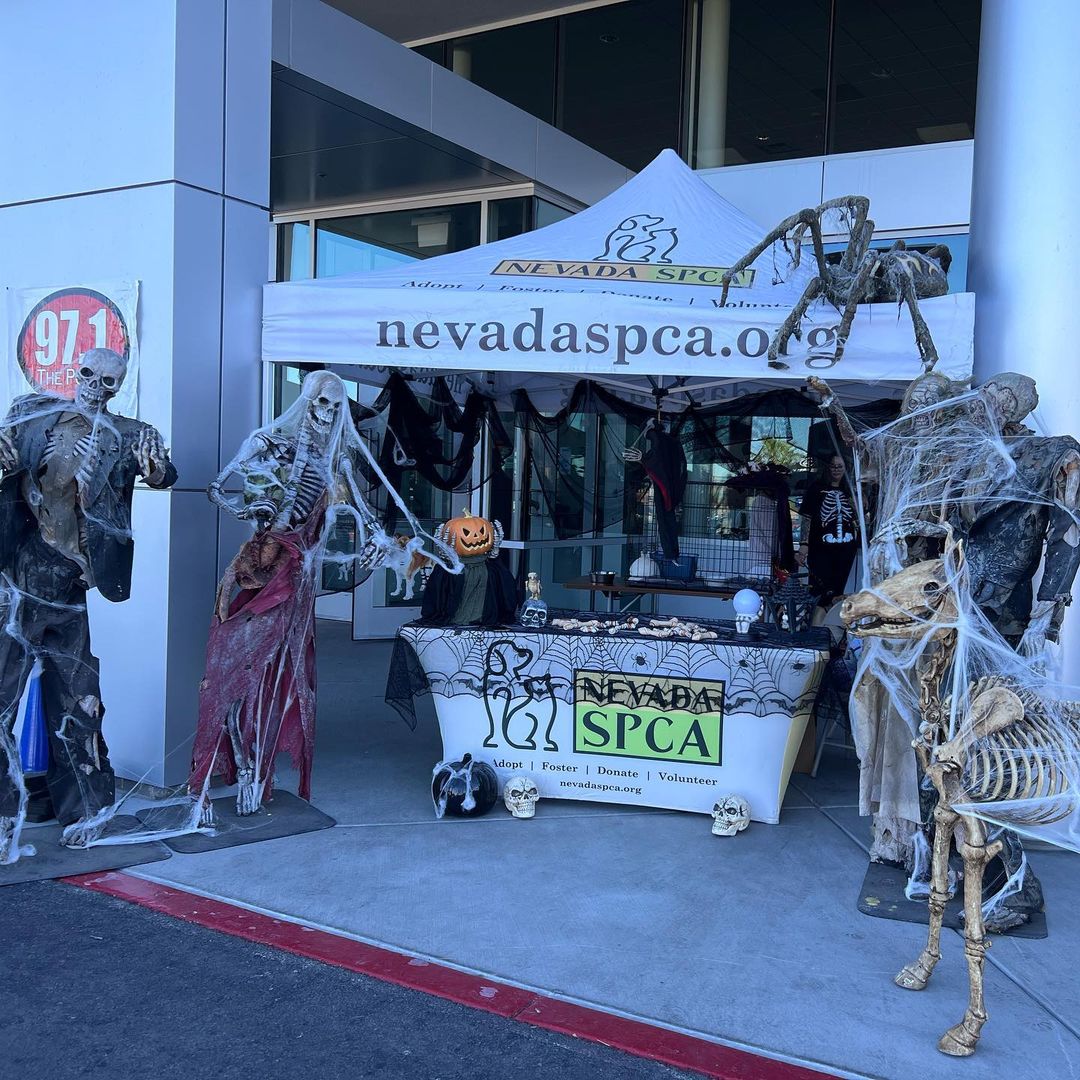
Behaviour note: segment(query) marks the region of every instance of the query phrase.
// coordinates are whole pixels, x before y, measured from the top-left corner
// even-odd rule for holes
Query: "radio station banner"
[[[8,361],[0,369],[0,394],[5,406],[19,396],[30,393],[50,393],[73,400],[77,383],[78,361],[85,352],[97,348],[109,348],[128,359],[127,377],[109,408],[117,414],[137,417],[139,365],[137,318],[139,282],[112,282],[41,287],[5,287],[4,292],[4,324]]]
[[[493,765],[502,783],[521,773],[536,780],[541,797],[620,803],[710,813],[719,796],[735,793],[749,800],[753,819],[775,824],[828,654],[809,648],[780,648],[717,642],[688,643],[650,639],[620,641],[582,635],[403,626],[398,641],[413,648],[433,697],[445,759],[459,760],[466,752]]]

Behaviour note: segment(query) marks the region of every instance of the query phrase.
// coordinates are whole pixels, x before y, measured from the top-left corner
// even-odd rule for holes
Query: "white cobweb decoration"
[[[461,566],[451,547],[426,531],[387,479],[350,419],[344,385],[335,374],[320,371],[306,378],[301,397],[282,416],[252,434],[212,486],[211,497],[223,509],[257,525],[259,537],[295,537],[308,528],[306,542],[299,545],[299,582],[304,601],[295,607],[300,622],[289,631],[299,641],[308,636],[314,616],[314,596],[324,560],[359,577],[385,566],[397,574],[400,592],[422,567],[435,564],[454,574]],[[0,866],[34,854],[34,827],[27,827],[28,793],[14,730],[23,689],[43,654],[64,670],[80,671],[89,649],[47,647],[23,634],[21,614],[29,603],[56,607],[57,599],[18,587],[7,575],[0,575],[0,620],[6,681],[17,691],[6,695],[0,726],[1,763],[18,804],[5,816],[0,811]],[[139,843],[208,829],[203,815],[218,754],[229,750],[227,743],[215,753],[196,789],[184,784],[151,801],[141,795],[141,785],[151,777],[149,771],[105,807],[90,791],[83,792],[81,816],[63,830],[63,842],[76,847]],[[280,714],[294,703],[287,699],[260,703],[269,719],[258,730],[249,795],[258,804],[270,780],[280,729]],[[71,401],[42,395],[20,401],[0,429],[5,434],[18,422],[78,411]],[[393,536],[384,529],[364,494],[380,485],[411,530],[412,536]],[[50,741],[52,755],[70,753],[77,782],[88,751],[63,723]],[[120,436],[119,418],[103,411],[93,416],[91,441],[80,451],[94,453],[93,439]],[[351,523],[356,540],[353,551],[326,553],[327,540],[342,520]],[[126,540],[132,536],[96,516],[92,504],[83,516]],[[233,588],[243,586],[226,575],[217,606],[227,608]],[[272,675],[271,686],[286,684],[281,671]],[[174,748],[169,755],[188,753],[187,746]]]
[[[1033,549],[1042,557],[1044,544],[1019,535],[1010,540],[1008,519],[994,514],[1025,503],[1033,512],[1018,519],[1023,529],[1047,528],[1046,573],[1070,590],[1077,560],[1078,522],[1075,491],[1080,449],[1072,439],[1046,439],[1019,425],[1019,417],[1002,416],[983,392],[959,392],[938,375],[907,398],[900,419],[857,437],[855,467],[859,489],[875,504],[875,532],[869,543],[862,505],[863,594],[874,597],[878,614],[895,625],[864,637],[852,700],[853,728],[862,767],[860,801],[862,813],[880,811],[898,851],[913,838],[903,823],[922,821],[912,742],[923,738],[929,748],[958,738],[965,748],[957,768],[961,797],[953,809],[1052,844],[1080,852],[1080,690],[1059,680],[1055,640],[1061,605],[1035,599],[1031,621],[1021,642],[1006,639],[991,585],[1010,551]],[[944,639],[946,655],[936,699],[920,695],[921,675]],[[899,572],[920,563],[927,571],[917,591],[896,592]],[[997,720],[988,729],[980,712],[993,699]],[[998,535],[987,535],[987,521],[999,520]]]

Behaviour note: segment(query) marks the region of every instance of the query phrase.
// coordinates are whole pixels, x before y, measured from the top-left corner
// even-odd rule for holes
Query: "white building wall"
[[[702,170],[698,172],[712,187],[767,230],[801,208],[848,194],[868,195],[871,200],[871,215],[879,231],[916,233],[930,228],[956,228],[965,231],[970,222],[973,141],[962,141]]]
[[[205,486],[259,417],[259,288],[267,276],[271,6],[261,0],[111,0],[106,4],[75,4],[62,0],[7,0],[0,15],[0,124],[6,147],[0,158],[0,285],[64,285],[120,278],[139,279],[140,416],[161,429],[181,475],[173,492],[136,491],[133,516],[135,547],[132,600],[116,606],[93,595],[90,610],[94,652],[101,658],[106,737],[119,775],[160,784],[180,782],[186,775],[208,624],[218,569],[217,516],[206,499]],[[49,42],[47,68],[40,52],[26,43]],[[11,340],[5,342],[5,362],[11,362]]]

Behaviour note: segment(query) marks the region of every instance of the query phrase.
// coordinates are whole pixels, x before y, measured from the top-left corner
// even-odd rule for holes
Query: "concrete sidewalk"
[[[1080,1074],[1080,1003],[1075,974],[1080,958],[1080,858],[1063,852],[1038,853],[1032,858],[1046,888],[1050,937],[1044,940],[995,939],[986,976],[989,1021],[976,1057],[959,1063],[936,1052],[937,1037],[961,1017],[966,1000],[966,972],[960,935],[946,931],[943,959],[928,990],[917,995],[894,987],[891,976],[920,952],[926,928],[863,916],[855,907],[866,864],[866,822],[856,814],[856,762],[842,753],[826,759],[818,780],[795,776],[779,826],[757,824],[731,840],[714,838],[706,816],[545,800],[533,821],[515,821],[500,808],[480,820],[434,820],[430,797],[431,766],[442,756],[431,705],[422,701],[415,733],[382,701],[390,645],[352,643],[343,624],[319,624],[319,730],[312,802],[340,822],[332,830],[211,853],[182,856],[134,872],[149,879],[196,891],[591,1006],[843,1075],[897,1079],[963,1076],[965,1080],[1054,1080]]]

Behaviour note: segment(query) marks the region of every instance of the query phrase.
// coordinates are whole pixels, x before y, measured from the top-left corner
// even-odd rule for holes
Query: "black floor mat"
[[[125,844],[103,844],[84,849],[70,849],[59,844],[63,828],[57,823],[22,830],[19,846],[32,845],[36,852],[33,856],[25,855],[13,864],[0,866],[0,886],[32,881],[60,878],[128,867],[165,860],[171,857],[171,852],[160,842],[154,841]],[[118,815],[108,823],[112,833],[139,832],[144,828],[136,816]]]
[[[913,901],[906,898],[904,890],[908,879],[906,870],[872,861],[868,867],[859,897],[858,911],[873,917],[929,925],[929,910],[926,901]],[[1048,934],[1045,912],[1036,912],[1029,922],[1005,932],[1003,936],[1036,939],[1046,938]],[[955,929],[962,929],[962,898],[959,892],[948,902],[943,919],[944,926]]]
[[[198,853],[232,847],[316,831],[333,827],[337,822],[304,800],[287,792],[279,791],[274,793],[271,800],[253,815],[240,817],[235,812],[236,798],[231,795],[213,800],[216,823],[215,834],[193,833],[169,838],[163,841],[174,851],[183,854]],[[140,811],[140,818],[154,811]]]

